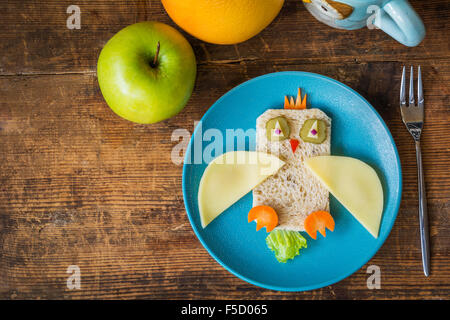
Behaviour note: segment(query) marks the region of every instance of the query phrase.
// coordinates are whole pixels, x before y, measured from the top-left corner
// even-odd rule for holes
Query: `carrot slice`
[[[297,97],[294,101],[294,98],[292,97],[285,96],[284,105],[284,109],[306,109],[306,99],[307,95],[305,94],[304,98],[302,100],[301,94],[301,90],[302,89],[298,88]]]
[[[306,93],[301,104],[299,107],[299,109],[306,109],[306,101],[307,95]]]
[[[325,238],[326,234],[325,228],[327,228],[331,231],[334,231],[335,223],[333,218],[329,212],[323,211],[317,211],[308,215],[304,222],[305,230],[311,238],[316,239],[318,230]]]
[[[301,88],[298,88],[297,96],[295,104],[295,108],[300,108],[301,104]]]
[[[285,96],[284,107],[284,109],[289,109],[290,105],[290,103],[288,97],[289,96]]]
[[[257,220],[256,230],[259,231],[262,227],[266,227],[266,231],[269,232],[273,230],[278,224],[278,216],[275,210],[271,207],[262,205],[263,206],[258,206],[254,207],[249,211],[248,218],[248,222],[252,221]]]

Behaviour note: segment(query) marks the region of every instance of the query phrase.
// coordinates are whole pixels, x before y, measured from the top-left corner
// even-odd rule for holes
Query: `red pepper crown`
[[[298,88],[298,92],[296,100],[294,102],[294,98],[292,97],[285,96],[284,105],[284,109],[306,109],[306,101],[307,95],[306,93],[302,101],[301,94],[301,90],[302,89]]]

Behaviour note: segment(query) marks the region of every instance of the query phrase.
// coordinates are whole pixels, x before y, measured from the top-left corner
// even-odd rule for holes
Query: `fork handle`
[[[416,151],[416,155],[418,171],[419,205],[419,219],[420,227],[421,247],[423,268],[425,276],[429,276],[430,270],[430,259],[429,236],[428,219],[427,210],[427,206],[425,184],[422,165],[422,159],[421,152],[420,141],[415,141]]]

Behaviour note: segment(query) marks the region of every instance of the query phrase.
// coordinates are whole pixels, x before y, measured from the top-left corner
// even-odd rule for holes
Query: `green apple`
[[[97,72],[99,85],[104,98],[111,109],[120,116],[131,121],[144,124],[157,122],[172,117],[183,109],[190,97],[194,86],[196,75],[196,61],[194,53],[189,43],[182,34],[172,27],[158,22],[141,22],[129,26],[121,30],[110,39],[102,50],[98,60]]]

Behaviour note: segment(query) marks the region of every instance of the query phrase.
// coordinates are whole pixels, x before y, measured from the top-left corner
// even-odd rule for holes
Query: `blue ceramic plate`
[[[402,184],[400,161],[394,141],[385,123],[372,106],[357,92],[337,81],[317,74],[301,72],[283,72],[264,75],[241,84],[224,95],[208,110],[195,130],[187,151],[183,171],[183,192],[186,210],[193,229],[200,241],[213,258],[229,271],[240,278],[255,285],[274,290],[287,291],[300,291],[320,288],[340,281],[358,270],[372,258],[387,238],[394,223],[400,205]],[[326,239],[319,235],[317,240],[313,240],[303,232],[309,247],[300,251],[300,255],[285,264],[278,263],[273,253],[266,246],[265,239],[267,235],[264,228],[256,233],[255,223],[247,223],[247,215],[252,206],[252,192],[245,196],[218,217],[203,230],[201,226],[197,200],[199,183],[207,164],[194,164],[195,153],[198,161],[204,150],[206,155],[210,154],[218,133],[223,135],[223,153],[232,143],[225,138],[227,129],[254,129],[257,117],[269,108],[282,108],[284,95],[296,96],[298,87],[308,94],[308,105],[323,110],[332,120],[332,135],[331,154],[355,157],[371,165],[377,172],[382,182],[385,198],[383,215],[378,239],[373,238],[353,217],[347,210],[330,195],[330,209],[336,223],[334,232],[327,232]],[[255,137],[252,136],[240,150],[255,150]]]

